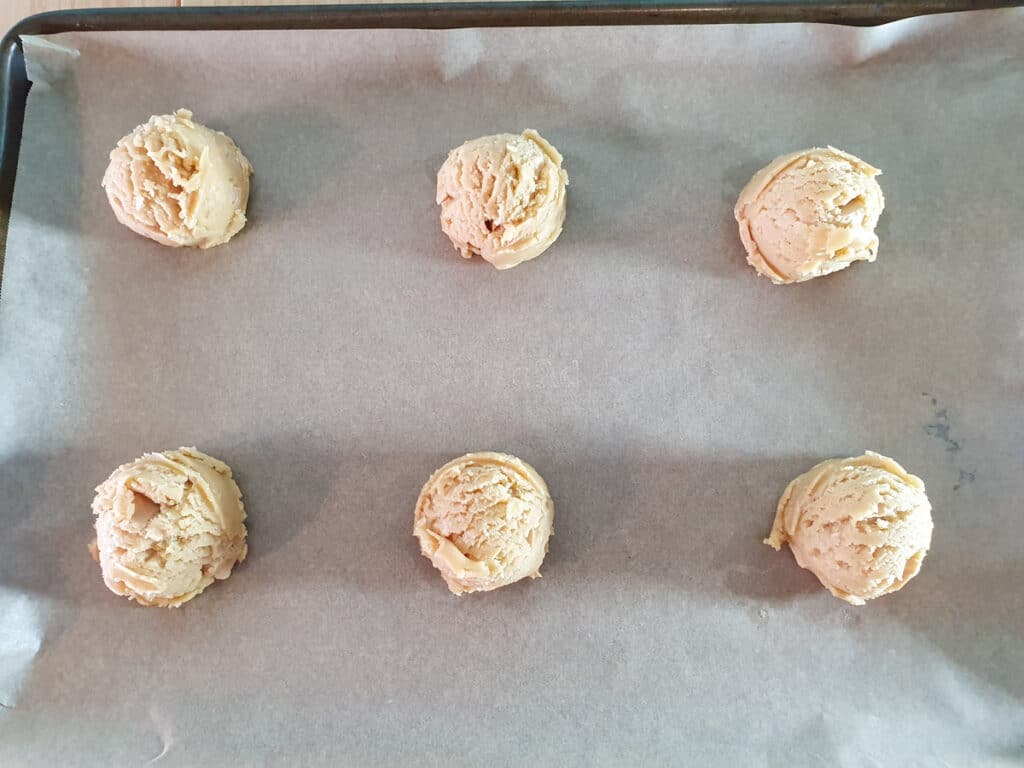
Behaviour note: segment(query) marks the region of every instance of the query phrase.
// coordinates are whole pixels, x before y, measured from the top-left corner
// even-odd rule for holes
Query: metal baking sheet
[[[69,33],[25,40],[29,93],[0,304],[0,765],[676,765],[1017,765],[1024,757],[1024,668],[1020,482],[1024,461],[1024,241],[1019,229],[1024,14],[1016,10],[917,19],[866,30],[812,25],[545,29]],[[140,608],[107,592],[88,553],[91,490],[118,464],[149,450],[194,444],[233,466],[250,514],[250,558],[230,577],[179,611]],[[857,609],[831,598],[791,557],[760,544],[786,482],[817,460],[870,448],[894,456],[926,481],[937,521],[933,547],[918,578],[899,593]],[[878,262],[798,286],[774,287],[745,266],[731,207],[750,174],[778,153],[832,142],[882,168],[886,201]],[[183,105],[236,140],[256,167],[249,225],[231,244],[205,253],[165,250],[118,227],[98,186],[110,147],[139,121]],[[538,467],[556,497],[556,534],[540,580],[462,599],[451,596],[411,538],[411,509],[423,480],[448,457],[477,448],[512,451]],[[448,150],[468,137],[535,127],[564,153],[570,178],[567,229],[548,254],[506,273],[459,259],[438,229],[433,176]]]

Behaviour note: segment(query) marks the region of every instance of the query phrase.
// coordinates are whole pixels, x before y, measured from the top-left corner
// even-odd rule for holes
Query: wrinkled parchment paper
[[[928,19],[863,30],[813,26],[67,35],[25,41],[32,78],[0,306],[0,765],[509,766],[1000,766],[1024,760],[1024,523],[1020,500],[1024,471],[1024,240],[1021,223],[1024,13],[1011,11]],[[250,514],[250,556],[234,575],[179,611],[142,608],[107,592],[88,553],[93,489],[114,467],[146,451],[194,444],[233,466]],[[790,556],[762,545],[784,485],[819,459],[870,449],[890,454],[925,479],[935,509],[935,541],[920,576],[901,592],[857,609],[830,597]],[[886,202],[878,262],[799,286],[775,287],[745,266],[731,207],[751,173],[780,153],[830,142],[881,167]],[[432,469],[457,453],[484,448],[514,452],[539,468],[556,497],[556,534],[540,580],[457,600],[418,552],[411,534],[413,500]],[[230,245],[206,252],[165,250],[117,225],[99,185],[111,146],[150,114],[184,107],[236,140],[256,167],[249,225]],[[568,223],[559,242],[541,258],[505,273],[458,258],[439,230],[433,178],[448,150],[469,137],[535,127],[564,153],[570,178]]]

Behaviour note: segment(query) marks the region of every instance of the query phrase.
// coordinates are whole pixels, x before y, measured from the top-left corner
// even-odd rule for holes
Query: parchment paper
[[[0,765],[543,766],[998,766],[1024,761],[1024,524],[1020,501],[1024,463],[1024,268],[1021,226],[1024,13],[1010,11],[913,21],[867,30],[804,26],[612,29],[130,34],[72,34],[25,41],[32,78],[0,306],[0,622]],[[146,451],[194,444],[233,466],[250,514],[250,557],[234,574],[179,611],[143,608],[108,593],[88,552],[93,490],[115,466]],[[832,598],[790,556],[762,545],[786,482],[821,458],[881,450],[924,478],[935,509],[935,541],[919,577],[901,592],[856,609]],[[798,286],[775,287],[746,267],[731,210],[752,172],[780,153],[830,142],[882,167],[886,200],[878,262]],[[411,538],[412,505],[429,472],[453,455],[484,448],[514,452],[539,468],[556,497],[556,534],[540,580],[461,599],[451,596]],[[249,225],[230,245],[207,252],[165,250],[117,225],[99,185],[110,147],[138,122],[181,106],[234,137],[256,167]],[[540,259],[504,273],[458,258],[439,230],[433,178],[448,149],[473,136],[536,127],[567,157],[570,211],[563,237]]]

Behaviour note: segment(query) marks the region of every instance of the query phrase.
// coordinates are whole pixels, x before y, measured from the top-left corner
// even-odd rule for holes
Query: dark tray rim
[[[632,3],[621,0],[504,0],[497,2],[432,2],[420,3],[364,3],[358,4],[160,8],[117,8],[56,11],[27,16],[7,33],[6,38],[74,31],[104,31],[159,30],[165,31],[382,28],[442,29],[476,27],[578,26],[731,23],[827,23],[868,26],[921,15],[1021,6],[1024,0],[640,0]]]
[[[26,101],[30,85],[26,73],[20,36],[79,31],[161,31],[402,28],[441,29],[479,27],[576,26],[808,22],[867,26],[927,14],[1024,6],[1024,0],[839,0],[815,3],[772,0],[702,0],[659,2],[641,5],[605,0],[542,0],[528,2],[456,3],[266,6],[78,10],[49,12],[28,17],[14,26],[0,42],[0,289]]]

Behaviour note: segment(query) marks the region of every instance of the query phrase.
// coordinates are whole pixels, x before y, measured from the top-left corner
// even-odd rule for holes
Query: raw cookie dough
[[[735,215],[750,266],[777,284],[800,282],[841,270],[856,261],[875,261],[879,241],[874,231],[884,206],[884,197],[876,178],[881,172],[858,158],[832,147],[810,149],[779,157],[756,174],[741,192],[735,207]]]
[[[553,502],[544,481],[532,467],[514,456],[498,453],[483,452],[468,454],[447,463],[433,474],[422,489],[415,508],[413,533],[419,541],[422,553],[438,569],[453,593],[488,591],[510,584],[525,577],[537,578],[553,529]]]
[[[247,555],[245,512],[240,493],[228,466],[192,447],[173,451],[146,454],[132,463],[120,466],[98,489],[92,505],[97,536],[92,553],[101,565],[104,581],[110,590],[148,606],[178,607],[200,593],[216,579],[227,579],[234,565]]]
[[[900,589],[917,574],[929,547],[933,528],[930,505],[923,482],[890,458],[869,451],[859,457],[823,461],[791,482],[780,499],[773,528],[765,543],[778,550],[787,542],[799,565],[811,571],[833,595],[854,605],[863,605],[865,601]]]
[[[478,254],[498,269],[507,269],[534,258],[546,250],[560,235],[565,220],[567,173],[562,167],[562,156],[534,130],[526,130],[521,135],[500,134],[469,141],[451,151],[438,173],[436,201],[441,207],[441,228],[465,259]]]
[[[191,111],[180,109],[172,114],[155,116],[119,141],[110,154],[110,161],[102,183],[117,220],[135,232],[165,245],[209,248],[227,242],[245,226],[252,166],[233,141],[225,135],[193,121]]]

